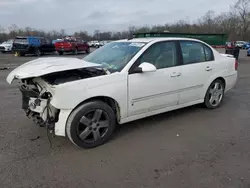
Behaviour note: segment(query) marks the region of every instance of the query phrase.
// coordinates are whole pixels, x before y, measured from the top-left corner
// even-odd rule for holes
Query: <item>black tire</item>
[[[78,55],[78,49],[76,48],[74,48],[73,53],[74,55]]]
[[[25,53],[23,53],[19,52],[19,56],[23,56],[21,57],[25,56]]]
[[[68,119],[66,127],[66,133],[68,137],[71,141],[72,143],[81,148],[86,148],[84,149],[93,148],[99,146],[105,143],[111,138],[116,126],[116,117],[113,109],[107,104],[101,101],[92,101],[85,103],[76,108],[71,114]],[[97,111],[101,111],[101,115],[99,115],[99,120],[95,122],[94,118]],[[103,127],[105,129],[103,133],[101,133],[101,127],[97,126],[102,124],[100,123],[103,122],[105,121],[105,126],[107,125],[107,127]],[[85,134],[84,136],[84,140],[80,138],[80,134],[81,135],[88,130],[87,137]],[[96,139],[94,134],[98,131],[95,130],[98,129],[99,134],[98,139]],[[86,120],[84,122],[88,122],[88,126],[87,123],[81,123],[80,124],[80,120],[83,122],[83,120],[82,119]],[[106,120],[108,121],[102,120],[106,118],[108,119]],[[91,112],[92,114],[93,112],[93,118],[92,116]]]
[[[87,48],[86,53],[87,54],[91,53],[90,52],[90,48]]]
[[[0,51],[4,54],[7,52],[5,51]]]
[[[205,106],[209,109],[213,109],[218,108],[221,104],[223,100],[224,96],[225,84],[219,79],[217,79],[213,81],[210,85],[206,93],[204,101]],[[219,86],[219,88],[217,92],[213,91],[216,89],[214,89],[216,84],[220,85]],[[212,92],[216,93],[214,95],[213,97],[213,94],[210,93]],[[214,99],[216,99],[214,98],[218,99],[218,103],[217,100],[212,100]]]
[[[59,56],[60,55],[63,55],[63,52],[62,51],[58,51]]]
[[[38,57],[42,55],[42,53],[39,48],[36,48],[35,51],[35,56],[39,56]]]

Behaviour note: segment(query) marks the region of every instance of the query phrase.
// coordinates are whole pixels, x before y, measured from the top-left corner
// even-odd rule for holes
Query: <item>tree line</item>
[[[116,40],[131,37],[133,33],[142,32],[164,32],[166,31],[178,33],[224,33],[228,34],[228,41],[239,40],[250,41],[250,0],[238,0],[235,4],[230,7],[230,11],[228,12],[217,14],[213,11],[209,11],[204,14],[201,18],[191,23],[185,20],[180,20],[174,24],[170,24],[150,26],[134,27],[133,25],[126,30],[118,32],[103,32],[99,30],[95,30],[94,34],[90,35],[87,31],[79,31],[74,33],[74,36],[80,37],[87,41],[94,40]],[[51,40],[55,39],[60,38],[66,35],[64,28],[59,31],[54,30],[52,31],[47,31],[39,30],[32,28],[28,27],[24,28],[18,28],[14,23],[8,28],[4,28],[0,26],[0,41],[2,41],[13,38],[16,36],[25,36],[29,35],[38,36],[44,37]]]

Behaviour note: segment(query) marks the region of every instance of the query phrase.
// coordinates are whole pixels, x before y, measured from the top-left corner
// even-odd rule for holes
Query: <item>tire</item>
[[[204,101],[205,106],[209,109],[213,109],[218,108],[221,104],[223,100],[224,96],[225,84],[219,79],[215,79],[210,85],[206,93]]]
[[[87,54],[91,53],[90,52],[90,48],[87,48],[86,53]]]
[[[84,149],[93,148],[99,146],[107,142],[111,138],[116,126],[116,117],[113,109],[107,104],[101,101],[91,101],[81,105],[72,112],[68,119],[66,126],[66,133],[71,142],[77,146],[81,148],[86,148]],[[99,132],[99,134],[96,133]]]
[[[76,48],[74,48],[73,53],[74,55],[78,55],[78,49]]]
[[[59,56],[60,55],[63,55],[63,52],[62,51],[58,51]]]
[[[7,52],[5,51],[0,51],[4,54]]]
[[[23,53],[19,52],[19,56],[23,56],[21,57],[25,56],[25,53]]]
[[[36,48],[35,51],[35,56],[39,56],[38,57],[42,55],[42,53],[39,48]]]

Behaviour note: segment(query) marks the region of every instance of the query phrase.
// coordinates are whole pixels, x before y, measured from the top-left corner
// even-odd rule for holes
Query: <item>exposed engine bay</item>
[[[60,109],[57,109],[50,104],[50,102],[53,98],[52,94],[43,87],[37,82],[36,82],[34,78],[29,78],[21,80],[21,84],[19,88],[22,94],[22,107],[25,111],[27,116],[32,119],[37,124],[42,127],[46,127],[53,132],[55,124],[58,120],[59,112],[60,114]],[[108,74],[104,69],[100,68],[96,68],[88,67],[88,68],[69,70],[58,72],[48,74],[40,77],[42,80],[51,85],[57,85],[82,79],[84,79],[104,75]]]
[[[67,82],[74,81],[82,79],[104,75],[108,74],[107,73],[103,68],[95,68],[87,67],[89,68],[80,69],[68,70],[60,72],[57,72],[42,76],[41,78],[45,80],[47,82],[52,85],[58,85]]]

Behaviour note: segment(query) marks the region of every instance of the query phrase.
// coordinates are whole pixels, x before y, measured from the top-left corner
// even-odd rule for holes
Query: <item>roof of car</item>
[[[149,37],[145,38],[138,38],[128,39],[124,39],[116,41],[117,42],[141,42],[148,43],[154,41],[159,41],[174,40],[185,40],[200,41],[200,40],[195,39],[191,38],[187,38],[171,37]]]

